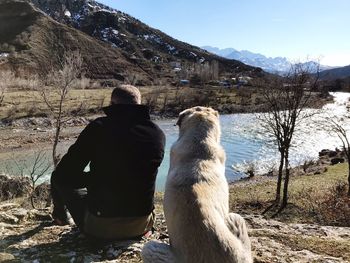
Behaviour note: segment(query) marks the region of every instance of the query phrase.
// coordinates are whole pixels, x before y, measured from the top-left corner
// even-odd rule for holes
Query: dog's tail
[[[148,263],[176,263],[175,258],[171,250],[171,249],[170,245],[156,241],[151,241],[147,243],[146,243],[143,248],[141,254],[143,262]]]
[[[250,241],[248,235],[247,230],[244,219],[240,216],[236,214],[230,213],[228,217],[224,219],[217,214],[216,218],[212,221],[208,223],[214,234],[217,236],[219,244],[223,247],[224,251],[227,251],[232,256],[233,260],[232,262],[249,263],[253,262],[251,251]]]

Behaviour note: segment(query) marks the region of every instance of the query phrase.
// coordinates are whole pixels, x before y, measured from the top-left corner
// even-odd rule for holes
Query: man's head
[[[111,97],[111,104],[141,104],[141,94],[139,90],[135,87],[131,85],[120,85],[113,90]]]

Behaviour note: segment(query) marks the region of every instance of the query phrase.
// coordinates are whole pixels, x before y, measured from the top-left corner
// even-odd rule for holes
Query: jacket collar
[[[121,119],[127,119],[131,120],[138,119],[150,119],[149,111],[148,107],[144,105],[134,104],[114,104],[103,108],[104,113],[108,116],[111,117]]]

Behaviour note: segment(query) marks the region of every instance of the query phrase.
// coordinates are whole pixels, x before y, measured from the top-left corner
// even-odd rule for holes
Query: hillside
[[[19,73],[41,73],[56,64],[59,56],[66,50],[73,50],[80,49],[84,60],[87,77],[94,79],[108,79],[122,81],[132,81],[139,85],[170,82],[179,79],[179,74],[173,69],[180,67],[192,70],[196,67],[217,61],[220,75],[236,76],[236,74],[254,76],[261,73],[261,69],[248,66],[238,61],[225,59],[188,44],[176,40],[158,30],[149,27],[136,19],[125,14],[89,0],[44,0],[32,0],[36,7],[28,0],[0,0],[0,69],[12,69]]]
[[[210,63],[214,60],[219,61],[220,72],[236,74],[245,72],[244,74],[254,75],[262,70],[244,64],[235,60],[226,59],[208,52],[198,47],[179,41],[156,29],[152,28],[138,20],[124,13],[101,4],[93,0],[31,0],[35,5],[58,22],[67,24],[89,35],[106,43],[112,48],[125,51],[129,56],[129,58],[139,65],[148,68],[148,70],[161,76],[167,75],[172,76],[175,64],[188,68],[195,64],[203,64],[206,62]],[[169,63],[173,64],[169,69]]]
[[[0,67],[5,68],[10,68],[21,73],[33,72],[37,73],[41,73],[58,63],[59,56],[66,50],[74,50],[79,49],[83,57],[85,70],[88,77],[99,79],[113,79],[124,80],[126,76],[125,71],[140,75],[143,80],[152,81],[150,77],[132,62],[127,60],[127,56],[117,49],[112,49],[107,45],[79,31],[65,25],[58,23],[40,11],[35,9],[30,3],[23,1],[0,0],[0,33],[1,53],[7,52],[10,54],[2,62]]]
[[[321,72],[320,74],[320,78],[324,80],[330,80],[341,79],[350,78],[350,65],[346,66],[338,68],[326,70]]]

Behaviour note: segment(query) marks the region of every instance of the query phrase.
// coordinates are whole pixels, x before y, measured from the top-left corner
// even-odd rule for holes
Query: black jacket
[[[153,199],[157,172],[164,156],[165,138],[164,134],[157,125],[150,120],[148,107],[141,105],[127,105],[119,104],[104,108],[106,115],[93,121],[82,131],[77,140],[69,149],[56,168],[55,173],[61,184],[77,188],[88,187],[88,208],[91,213],[104,217],[125,217],[149,215],[153,209]],[[90,173],[82,172],[88,163],[90,163]]]

